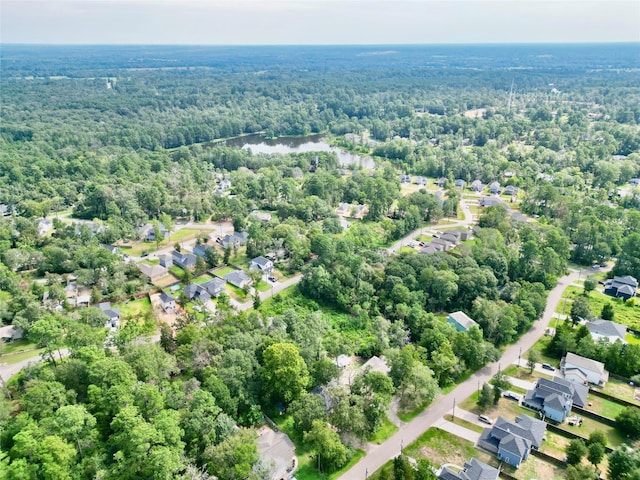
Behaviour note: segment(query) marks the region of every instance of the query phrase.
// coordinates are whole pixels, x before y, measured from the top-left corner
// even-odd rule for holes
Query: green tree
[[[584,280],[584,294],[588,297],[590,293],[594,290],[595,290],[597,284],[595,280],[588,278]]]
[[[305,433],[310,431],[315,420],[326,422],[327,416],[324,401],[320,395],[305,394],[292,402],[288,409],[291,413],[294,421],[294,425],[297,431]]]
[[[310,431],[304,434],[304,440],[311,448],[315,453],[318,471],[328,473],[336,470],[343,466],[347,460],[347,449],[342,443],[337,433],[325,422],[321,420],[314,420]]]
[[[599,476],[595,469],[592,466],[579,464],[577,465],[569,465],[566,470],[566,480],[598,480]]]
[[[537,364],[540,360],[540,356],[537,350],[532,349],[528,351],[527,360],[527,365],[530,370],[530,374],[532,374],[535,368],[536,362]]]
[[[600,443],[593,443],[588,446],[587,458],[590,463],[596,466],[601,462],[605,454],[605,447]]]
[[[587,454],[587,448],[584,441],[581,439],[572,439],[566,449],[567,463],[570,465],[575,465],[580,463],[582,458]]]
[[[595,443],[599,443],[604,447],[606,447],[607,443],[607,438],[604,432],[600,430],[595,430],[590,434],[588,439],[586,443],[589,446]]]
[[[509,382],[508,377],[500,371],[492,378],[491,382],[493,385],[494,405],[497,405],[500,398],[503,392],[507,390],[511,387],[511,383]]]
[[[616,424],[618,429],[627,436],[632,439],[640,437],[640,408],[630,406],[621,411],[616,418]]]
[[[640,479],[640,452],[636,449],[632,448],[625,444],[622,444],[610,453],[608,457],[608,479],[625,480],[636,480]]]
[[[207,447],[203,455],[204,462],[206,463],[209,472],[221,480],[242,480],[248,478],[254,465],[258,462],[259,458],[256,442],[256,435],[253,430],[241,428],[234,434],[219,444]]]
[[[299,397],[309,383],[310,377],[304,360],[300,355],[298,348],[294,344],[288,343],[275,343],[268,347],[263,354],[263,365],[262,372],[263,388],[266,393],[278,400],[282,400],[289,403]]]
[[[484,383],[480,392],[477,403],[480,410],[485,411],[489,408],[493,401],[493,394],[490,384]]]
[[[607,303],[603,305],[600,315],[602,319],[612,321],[614,320],[615,312],[614,306],[610,303]]]
[[[589,304],[587,298],[582,296],[577,296],[574,300],[571,307],[570,317],[574,325],[576,325],[583,319],[589,320],[593,318],[593,315],[589,307]]]
[[[55,351],[61,356],[60,351],[64,344],[65,331],[60,320],[52,315],[47,315],[33,323],[29,329],[28,334],[30,339],[36,343],[39,347],[44,348],[43,354],[49,358],[55,367],[57,365],[54,356]]]

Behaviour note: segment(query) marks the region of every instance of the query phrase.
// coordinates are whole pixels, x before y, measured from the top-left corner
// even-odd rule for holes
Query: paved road
[[[373,445],[359,462],[341,476],[340,480],[364,480],[366,474],[374,472],[388,461],[400,453],[401,444],[408,445],[414,441],[429,428],[439,422],[444,415],[452,412],[454,400],[459,402],[466,398],[476,391],[479,385],[489,381],[498,371],[502,366],[507,366],[517,361],[518,357],[532,347],[537,340],[543,335],[551,320],[565,288],[589,271],[583,271],[573,271],[569,274],[559,279],[558,284],[549,294],[546,307],[542,319],[535,322],[531,329],[520,338],[518,342],[508,347],[499,361],[491,364],[478,371],[448,394],[438,396],[430,406],[410,422],[401,427],[392,437],[380,445]]]
[[[421,235],[427,235],[429,236],[435,233],[438,229],[445,228],[449,229],[457,227],[466,228],[470,226],[473,222],[473,217],[466,200],[461,199],[460,204],[464,215],[464,219],[455,221],[449,224],[436,226],[425,227],[411,232],[401,239],[396,242],[387,249],[390,254],[395,252],[404,246],[407,245],[417,237]]]
[[[22,361],[10,364],[6,364],[0,363],[0,385],[7,381],[21,370],[26,367],[30,364],[35,364],[40,362],[44,359],[39,355],[24,360]],[[66,349],[59,350],[59,355],[55,354],[56,359],[58,357],[63,358],[68,356],[70,352]]]

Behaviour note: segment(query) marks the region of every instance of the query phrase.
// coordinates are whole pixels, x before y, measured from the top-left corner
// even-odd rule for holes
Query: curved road
[[[559,279],[557,286],[550,292],[542,319],[535,322],[531,329],[520,338],[518,342],[508,347],[498,362],[493,363],[478,371],[446,395],[438,396],[429,407],[410,422],[400,427],[397,433],[380,445],[369,444],[367,454],[355,465],[341,476],[339,480],[363,480],[382,466],[389,460],[400,454],[401,445],[409,445],[428,429],[439,421],[443,415],[452,411],[454,401],[460,402],[475,392],[480,384],[487,382],[496,374],[501,366],[508,367],[518,359],[519,354],[527,351],[543,335],[551,320],[565,288],[579,279],[581,274],[588,271],[582,271],[573,271],[569,274]]]

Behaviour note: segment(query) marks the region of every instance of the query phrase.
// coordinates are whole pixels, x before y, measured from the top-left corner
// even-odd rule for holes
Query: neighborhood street
[[[524,354],[543,335],[551,320],[565,288],[580,278],[584,271],[571,271],[571,273],[559,279],[557,285],[549,294],[546,307],[542,319],[537,321],[517,342],[506,349],[500,360],[485,367],[474,374],[449,393],[437,397],[430,406],[410,422],[403,425],[398,430],[390,439],[379,445],[369,444],[367,450],[367,454],[356,464],[339,478],[343,480],[362,480],[400,453],[401,445],[409,445],[428,429],[440,422],[443,415],[452,413],[454,401],[460,402],[475,392],[478,385],[489,381],[498,371],[502,366],[506,367],[517,361],[519,355]]]

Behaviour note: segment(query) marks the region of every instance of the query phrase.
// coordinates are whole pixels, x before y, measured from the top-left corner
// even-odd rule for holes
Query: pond
[[[318,152],[332,152],[336,154],[340,165],[346,167],[360,166],[366,169],[375,169],[375,163],[373,159],[344,151],[325,142],[323,134],[316,134],[303,137],[280,137],[276,139],[266,139],[259,135],[249,135],[226,140],[226,146],[249,149],[255,154],[272,154],[276,153],[280,154],[295,153]]]

